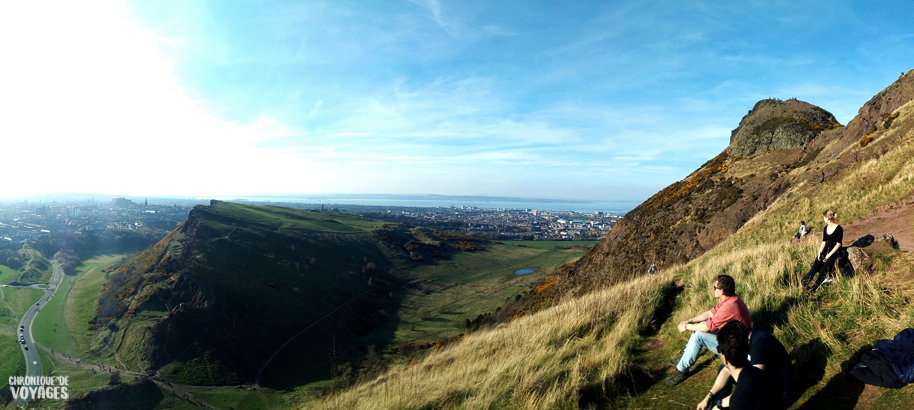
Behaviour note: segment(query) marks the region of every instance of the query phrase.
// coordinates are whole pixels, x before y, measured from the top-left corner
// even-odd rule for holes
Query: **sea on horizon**
[[[474,206],[478,208],[495,209],[525,209],[545,211],[569,211],[591,213],[598,211],[609,214],[623,215],[636,207],[640,203],[636,201],[591,201],[583,200],[564,202],[559,200],[546,202],[508,201],[457,201],[450,199],[435,200],[411,199],[361,198],[343,198],[337,197],[325,199],[317,198],[281,198],[253,197],[243,198],[224,198],[224,200],[244,200],[254,202],[293,203],[304,203],[328,205],[356,205],[402,207],[444,208],[451,207]]]

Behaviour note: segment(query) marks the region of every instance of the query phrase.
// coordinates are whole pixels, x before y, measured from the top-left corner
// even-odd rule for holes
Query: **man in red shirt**
[[[748,309],[745,304],[735,293],[735,281],[730,275],[719,275],[713,286],[714,298],[720,301],[715,307],[688,320],[679,323],[678,330],[682,333],[689,330],[693,331],[680,359],[670,361],[676,368],[674,373],[664,381],[669,386],[674,386],[686,378],[690,367],[694,364],[700,354],[703,347],[719,355],[718,348],[717,331],[730,320],[737,320],[743,323],[747,328],[751,328],[751,319]]]

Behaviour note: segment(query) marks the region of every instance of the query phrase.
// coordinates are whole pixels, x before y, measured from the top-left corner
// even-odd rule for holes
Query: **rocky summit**
[[[752,155],[774,150],[801,147],[810,142],[824,130],[840,127],[836,119],[831,113],[811,104],[797,100],[782,101],[773,99],[767,99],[758,102],[741,121],[738,127],[731,132],[730,144],[727,150],[731,155]]]

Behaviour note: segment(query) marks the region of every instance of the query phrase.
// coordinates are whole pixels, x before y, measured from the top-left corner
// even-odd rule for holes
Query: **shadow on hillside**
[[[831,349],[818,338],[806,343],[795,349],[791,354],[793,361],[793,367],[796,379],[795,389],[790,396],[795,400],[801,396],[807,390],[818,383],[823,379],[829,356],[831,355]]]
[[[854,409],[866,385],[850,376],[839,373],[830,379],[824,388],[818,392],[803,404],[799,409],[821,409],[825,408],[832,410]]]
[[[664,300],[653,313],[650,325],[642,331],[641,336],[646,337],[655,336],[659,331],[661,327],[671,316],[676,306],[677,297],[684,291],[684,286],[676,286],[675,283],[671,282],[664,287],[662,297]]]
[[[141,410],[159,408],[165,398],[163,392],[151,381],[145,379],[140,381],[112,386],[91,392],[84,396],[80,393],[79,397],[70,399],[67,403],[67,408],[87,408],[103,410],[112,409],[123,409],[128,408]]]
[[[773,334],[774,329],[786,323],[788,317],[787,313],[790,308],[797,303],[797,299],[793,297],[789,297],[784,299],[776,309],[770,310],[764,308],[752,313],[751,317],[753,327],[761,329]]]
[[[864,383],[849,375],[849,369],[846,365],[858,362],[863,354],[872,349],[872,345],[865,345],[856,352],[846,361],[841,364],[842,372],[832,377],[825,386],[802,405],[799,409],[810,409],[827,408],[831,410],[854,409],[865,387]]]
[[[602,406],[612,401],[611,397],[625,394],[634,396],[644,392],[667,376],[668,367],[654,368],[644,362],[644,356],[658,347],[654,345],[643,345],[634,349],[632,357],[639,358],[635,363],[629,363],[616,378],[605,383],[593,383],[582,387],[579,397],[578,406],[584,408],[595,406]],[[677,296],[683,292],[684,286],[678,286],[673,282],[669,282],[662,291],[663,303],[659,304],[657,308],[653,313],[651,323],[641,331],[640,336],[646,339],[656,336],[665,322],[670,318],[676,306]],[[695,372],[708,365],[709,360],[699,360],[694,367]]]

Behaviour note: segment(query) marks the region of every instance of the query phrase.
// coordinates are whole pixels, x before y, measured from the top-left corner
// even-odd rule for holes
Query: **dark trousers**
[[[836,253],[825,262],[821,262],[821,258],[816,260],[813,264],[810,270],[804,277],[802,280],[802,286],[806,287],[814,276],[818,275],[812,288],[814,290],[818,288],[825,279],[829,271],[833,269],[838,256]]]

